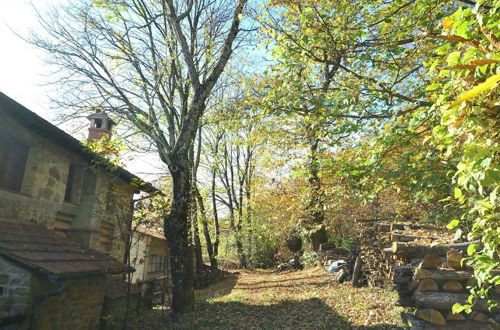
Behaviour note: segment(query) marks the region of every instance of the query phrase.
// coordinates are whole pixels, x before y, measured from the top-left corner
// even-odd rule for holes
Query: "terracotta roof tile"
[[[0,222],[0,254],[6,257],[14,260],[30,268],[46,273],[63,276],[68,275],[75,275],[89,273],[116,273],[125,272],[127,268],[126,265],[105,254],[85,248],[75,241],[61,233],[56,232],[35,224],[25,223]]]
[[[139,227],[134,230],[140,233],[152,236],[157,238],[164,239],[165,239],[165,236],[163,232],[155,231],[140,227]]]

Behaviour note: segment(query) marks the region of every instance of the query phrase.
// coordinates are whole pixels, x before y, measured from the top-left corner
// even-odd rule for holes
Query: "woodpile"
[[[399,306],[416,308],[414,314],[401,313],[403,317],[411,329],[500,329],[500,309],[489,310],[486,299],[479,300],[475,303],[471,314],[451,314],[451,308],[456,303],[466,303],[468,295],[467,285],[473,279],[473,272],[463,263],[463,258],[469,245],[476,242],[455,243],[451,232],[428,225],[400,223],[392,223],[387,220],[363,219],[355,221],[361,226],[358,237],[359,245],[359,253],[362,263],[361,277],[356,283],[365,283],[371,286],[389,286],[390,279],[399,295]],[[487,298],[497,301],[500,307],[500,289],[496,289],[494,294]]]
[[[456,303],[465,304],[469,295],[466,287],[473,277],[473,272],[467,268],[462,259],[462,254],[451,245],[439,247],[443,249],[447,247],[448,251],[438,250],[447,257],[436,254],[436,250],[424,256],[418,265],[409,264],[401,267],[401,275],[394,277],[394,281],[400,294],[400,305],[416,307],[415,315],[404,313],[402,315],[408,325],[413,329],[439,329],[443,327],[453,329],[492,329],[500,327],[496,320],[500,319],[500,308],[488,309],[487,299],[480,299],[476,301],[472,308],[474,312],[468,315],[463,313],[452,314],[452,306]],[[500,302],[500,296],[493,294],[487,298]],[[411,252],[405,255],[412,255]]]
[[[393,223],[386,219],[359,219],[355,221],[360,225],[360,229],[358,237],[359,247],[359,254],[362,259],[363,269],[360,281],[366,283],[370,286],[381,287],[389,286],[391,279],[395,276],[404,276],[404,274],[395,274],[398,270],[395,266],[406,264],[406,260],[409,256],[401,255],[401,250],[408,250],[401,248],[420,241],[437,241],[441,236],[442,230],[430,225],[423,225],[407,223]],[[419,250],[411,253],[411,258],[415,255],[419,256]],[[424,253],[421,258],[426,254]]]
[[[398,223],[392,222],[388,219],[359,219],[355,221],[360,225],[360,229],[358,237],[359,247],[359,254],[362,258],[363,268],[361,279],[360,281],[370,286],[385,287],[391,284],[391,279],[395,276],[400,278],[409,276],[404,273],[404,269],[398,269],[397,266],[412,263],[417,263],[421,261],[424,256],[432,252],[440,257],[444,257],[448,249],[437,246],[430,248],[430,242],[435,242],[443,239],[443,230],[437,227],[425,224],[403,223]],[[463,247],[458,246],[458,250],[462,251]],[[448,233],[444,232],[446,237]]]
[[[324,243],[320,245],[319,249],[317,252],[318,258],[321,264],[328,268],[332,262],[336,260],[347,259],[350,253],[347,249],[343,248],[336,247],[335,243]]]
[[[366,283],[370,286],[379,287],[385,287],[392,275],[392,262],[386,256],[384,249],[390,242],[390,224],[382,223],[378,223],[374,221],[367,222],[362,222],[362,230],[358,236],[359,246],[359,254],[361,258],[362,270],[357,283]]]

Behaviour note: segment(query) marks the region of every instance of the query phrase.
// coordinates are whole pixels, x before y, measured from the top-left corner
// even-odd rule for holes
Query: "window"
[[[0,187],[6,188],[15,191],[19,192],[20,190],[25,170],[28,151],[28,147],[16,140],[1,132],[0,133]]]
[[[0,297],[5,295],[6,291],[4,287],[0,286]]]
[[[64,201],[68,202],[72,202],[74,198],[73,199],[73,194],[75,175],[75,167],[71,164],[69,167],[67,179]]]
[[[149,256],[148,263],[148,272],[158,272],[166,270],[167,258],[166,256],[162,256],[152,255],[153,256]]]

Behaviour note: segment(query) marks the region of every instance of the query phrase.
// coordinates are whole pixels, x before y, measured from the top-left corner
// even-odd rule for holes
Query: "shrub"
[[[318,264],[318,257],[316,252],[311,250],[306,250],[300,258],[301,263],[306,267],[309,267],[314,266]]]

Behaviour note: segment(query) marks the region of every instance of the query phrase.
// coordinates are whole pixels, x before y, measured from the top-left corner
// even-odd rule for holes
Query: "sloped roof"
[[[49,274],[57,275],[62,277],[66,276],[85,275],[99,273],[120,273],[124,272],[128,269],[126,265],[107,255],[93,250],[87,249],[75,241],[63,234],[43,227],[39,225],[27,223],[13,223],[0,221],[0,255],[12,260],[30,269],[44,273]]]
[[[155,231],[141,227],[139,227],[134,230],[136,231],[143,234],[155,237],[156,238],[162,239],[166,239],[164,234],[163,232]]]
[[[34,131],[38,134],[44,137],[52,140],[57,144],[69,150],[78,154],[90,162],[96,159],[105,160],[102,156],[91,151],[83,145],[80,141],[38,115],[12,99],[0,92],[0,114],[3,112],[8,113],[19,120],[20,124]],[[116,168],[116,174],[125,181],[136,184],[140,190],[147,192],[158,192],[157,188],[121,167]]]

